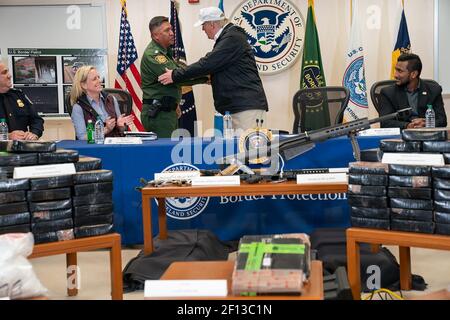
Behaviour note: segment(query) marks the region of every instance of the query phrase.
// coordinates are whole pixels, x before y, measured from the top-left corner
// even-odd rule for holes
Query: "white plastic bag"
[[[0,298],[21,299],[45,295],[48,291],[41,283],[35,274],[31,264],[27,258],[33,251],[34,239],[32,233],[11,233],[9,234],[0,235]]]

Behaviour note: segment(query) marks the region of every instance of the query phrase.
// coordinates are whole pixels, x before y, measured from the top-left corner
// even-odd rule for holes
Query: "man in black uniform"
[[[10,140],[36,140],[41,137],[44,129],[44,120],[37,113],[28,97],[20,90],[12,88],[11,75],[6,65],[0,62],[0,119],[5,118],[8,125]]]

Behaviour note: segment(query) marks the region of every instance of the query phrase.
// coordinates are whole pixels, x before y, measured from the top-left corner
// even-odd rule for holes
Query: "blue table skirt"
[[[345,194],[305,195],[198,198],[194,199],[176,198],[168,203],[168,230],[181,229],[208,229],[215,233],[222,240],[236,240],[247,234],[265,234],[299,232],[311,233],[315,228],[328,227],[342,227],[349,226],[349,208]],[[58,148],[78,150],[81,155],[97,157],[102,159],[104,169],[112,170],[114,174],[114,189],[113,193],[115,230],[121,234],[123,244],[143,244],[141,193],[134,188],[140,186],[139,178],[153,180],[154,174],[182,161],[192,164],[201,169],[217,169],[213,159],[233,152],[235,145],[225,145],[221,139],[212,140],[206,139],[185,140],[182,144],[168,139],[160,139],[156,141],[148,141],[141,145],[90,145],[83,141],[58,141]],[[350,140],[344,136],[316,144],[315,148],[285,163],[285,169],[345,167],[354,160]],[[358,137],[361,149],[376,148],[379,144],[380,137]],[[153,233],[157,235],[157,214],[152,214]],[[156,201],[152,206],[152,212],[157,213]]]

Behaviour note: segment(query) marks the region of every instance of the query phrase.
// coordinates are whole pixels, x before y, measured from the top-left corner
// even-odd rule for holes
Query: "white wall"
[[[440,66],[437,68],[437,72],[439,81],[445,93],[450,94],[450,61],[448,58],[448,54],[450,50],[450,38],[448,33],[450,26],[450,1],[446,0],[438,0],[438,9],[439,15],[438,19],[439,31],[438,36],[438,49],[439,55],[437,64]]]
[[[389,78],[391,54],[398,26],[397,17],[399,0],[359,0],[361,20],[373,21],[379,12],[380,24],[379,28],[369,29],[366,23],[362,29],[363,44],[365,49],[366,77],[368,89],[375,81]],[[347,47],[350,18],[350,0],[315,0],[315,9],[327,85],[340,85],[345,65],[345,52]],[[292,97],[299,87],[299,75],[301,64],[300,58],[292,68],[280,74],[262,77],[269,104],[267,127],[287,130],[291,131],[293,122]],[[423,78],[433,78],[434,62],[434,0],[405,0],[405,8],[413,51],[421,56],[424,64]],[[183,28],[183,38],[187,54],[188,62],[195,62],[212,48],[213,42],[207,39],[201,29],[191,27],[197,19],[199,9],[208,6],[216,6],[219,0],[200,0],[200,4],[188,4],[188,0],[181,0],[179,17]],[[129,19],[139,54],[141,55],[150,40],[148,21],[155,15],[169,15],[170,4],[169,0],[127,0]],[[108,38],[110,84],[113,85],[117,53],[120,12],[120,0],[107,0],[106,5],[106,14]],[[199,119],[203,121],[203,130],[213,127],[213,101],[210,87],[206,85],[197,85],[194,89]],[[73,3],[93,2],[88,0],[55,0],[28,0],[10,1],[0,0],[0,4]],[[228,17],[241,0],[225,0],[225,10]],[[291,0],[300,10],[306,20],[307,0]],[[376,117],[376,112],[371,105],[369,116]],[[105,2],[105,0],[98,0],[94,2]]]

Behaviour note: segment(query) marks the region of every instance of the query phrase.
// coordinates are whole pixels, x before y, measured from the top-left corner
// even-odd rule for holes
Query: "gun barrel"
[[[369,120],[370,124],[371,124],[384,121],[393,119],[398,118],[399,115],[405,114],[409,113],[412,109],[411,107],[406,107],[408,108],[404,108],[395,113],[388,114],[380,117]]]
[[[320,129],[304,132],[305,133],[291,135],[279,141],[273,143],[269,146],[263,146],[257,149],[253,149],[249,151],[233,155],[228,156],[222,159],[222,163],[233,163],[238,159],[245,163],[249,160],[253,160],[265,156],[270,156],[277,153],[280,153],[286,156],[288,160],[313,148],[315,142],[319,142],[327,140],[331,138],[349,135],[362,130],[369,129],[371,124],[396,118],[400,115],[408,112],[412,110],[411,108],[404,108],[397,112],[369,120],[368,118],[359,119],[345,123],[335,125]]]

